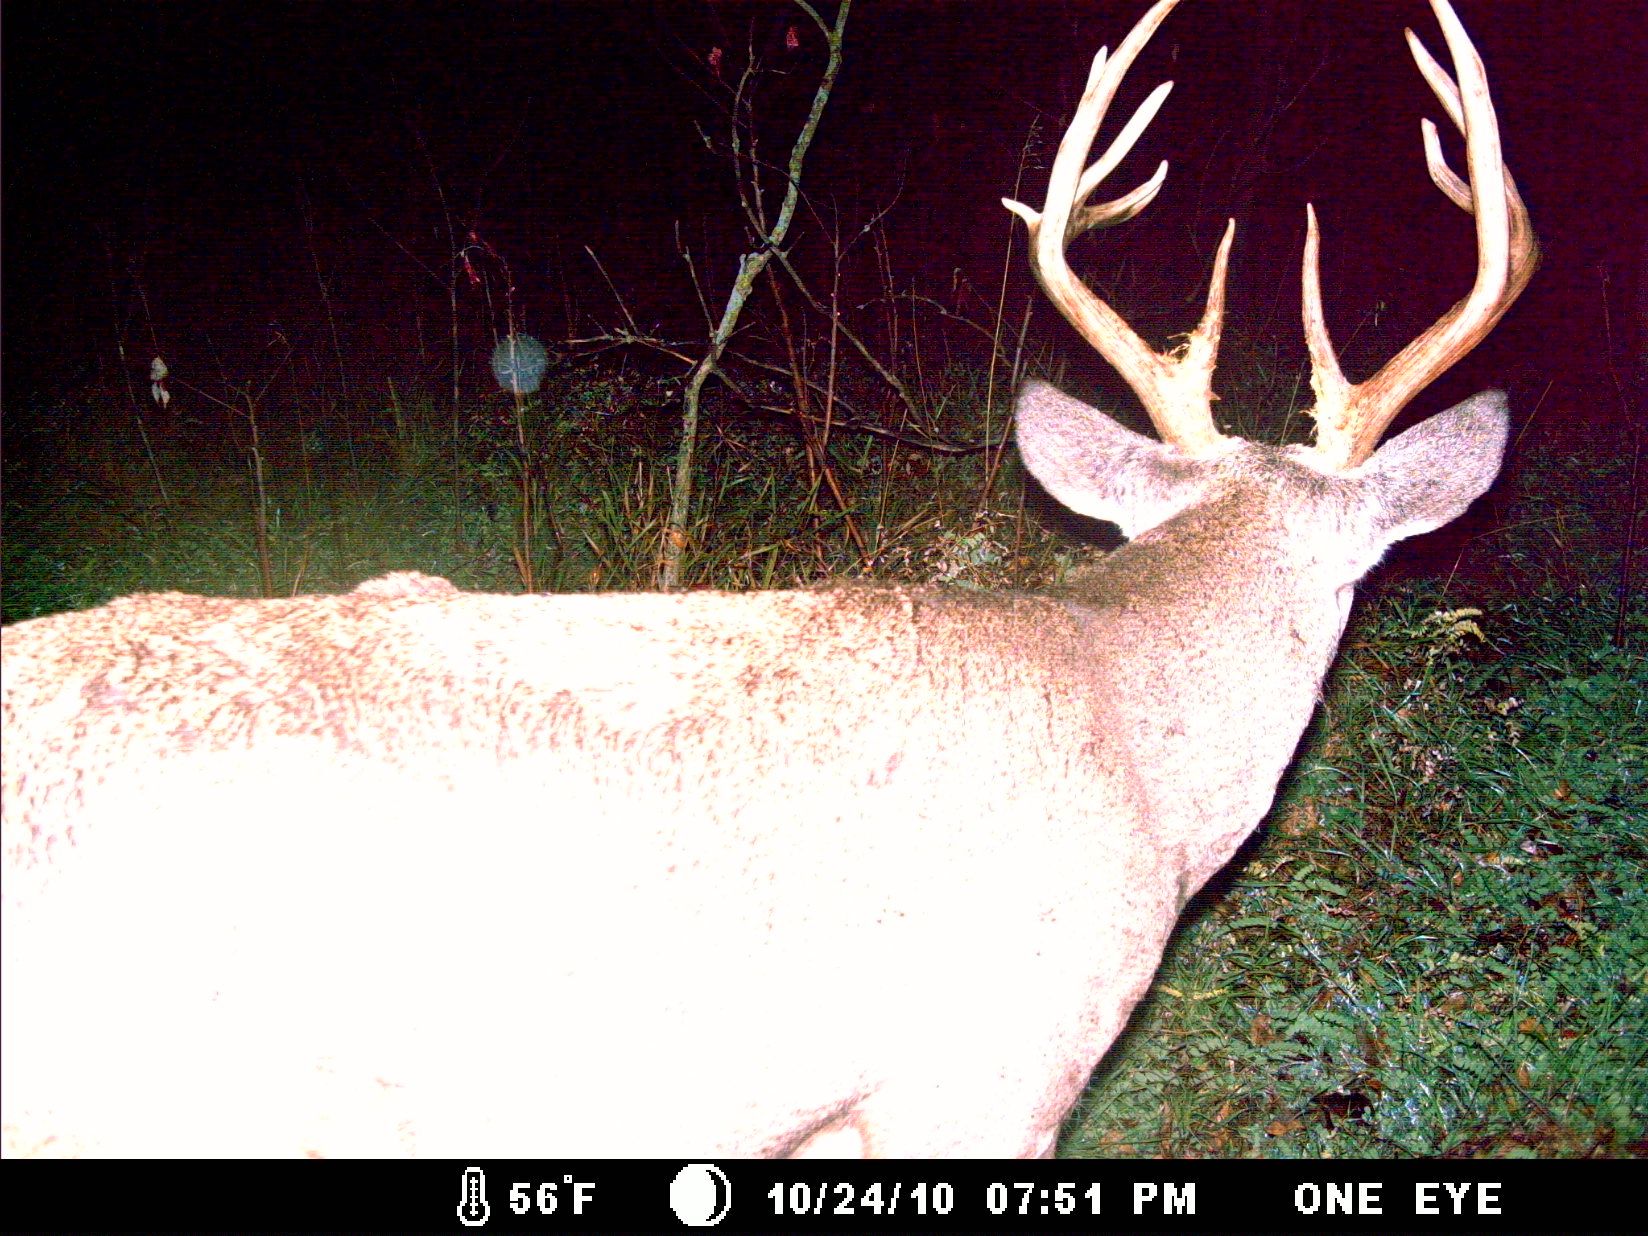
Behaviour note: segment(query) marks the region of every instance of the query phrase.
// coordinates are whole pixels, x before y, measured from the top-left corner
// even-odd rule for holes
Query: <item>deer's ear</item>
[[[1356,473],[1373,492],[1377,526],[1389,542],[1431,531],[1453,520],[1490,487],[1499,470],[1508,434],[1508,409],[1504,392],[1489,390],[1430,417],[1385,443]]]
[[[1159,524],[1199,500],[1206,491],[1209,473],[1206,462],[1185,456],[1180,450],[1125,428],[1103,412],[1038,380],[1027,381],[1016,402],[1018,447],[1028,469],[1052,497],[1079,514],[1115,523],[1129,539]]]

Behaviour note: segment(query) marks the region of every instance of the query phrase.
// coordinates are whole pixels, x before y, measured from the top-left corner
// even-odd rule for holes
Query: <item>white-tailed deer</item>
[[[10,1153],[569,1155],[1045,1155],[1093,1069],[1147,988],[1182,906],[1262,819],[1341,638],[1353,584],[1392,542],[1450,521],[1492,483],[1507,434],[1504,397],[1483,393],[1374,448],[1398,409],[1487,334],[1530,278],[1537,252],[1525,208],[1504,166],[1482,64],[1446,0],[1433,0],[1459,84],[1408,34],[1419,68],[1466,141],[1469,184],[1448,171],[1428,120],[1424,142],[1435,185],[1475,218],[1478,266],[1471,293],[1367,382],[1345,381],[1318,303],[1316,222],[1310,215],[1302,298],[1317,401],[1315,447],[1271,447],[1221,435],[1209,409],[1231,231],[1224,235],[1202,324],[1175,354],[1156,353],[1069,271],[1064,248],[1083,232],[1128,218],[1152,200],[1166,171],[1113,202],[1088,201],[1164,100],[1160,88],[1092,167],[1087,154],[1123,73],[1177,0],[1163,0],[1094,71],[1055,162],[1043,211],[1007,203],[1029,225],[1036,275],[1061,312],[1129,380],[1161,434],[1157,443],[1037,381],[1017,402],[1023,459],[1052,495],[1134,538],[1055,592],[1030,596],[863,584],[747,595],[471,595],[420,575],[389,576],[345,595],[254,601],[149,594],[17,625],[4,632],[3,1119]]]

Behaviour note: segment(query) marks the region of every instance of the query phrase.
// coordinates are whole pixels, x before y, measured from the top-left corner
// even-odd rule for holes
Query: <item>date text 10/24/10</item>
[[[943,1181],[874,1183],[857,1187],[843,1183],[779,1182],[766,1192],[774,1217],[904,1213],[946,1215],[955,1210],[955,1185]],[[1101,1183],[991,1182],[985,1186],[985,1207],[993,1215],[1101,1214]],[[1380,1215],[1387,1212],[1382,1182],[1361,1180],[1346,1182],[1300,1182],[1293,1190],[1293,1205],[1300,1215]],[[1500,1215],[1500,1183],[1483,1181],[1462,1183],[1417,1181],[1413,1185],[1413,1216]],[[1196,1183],[1134,1182],[1131,1186],[1131,1214],[1196,1214]]]

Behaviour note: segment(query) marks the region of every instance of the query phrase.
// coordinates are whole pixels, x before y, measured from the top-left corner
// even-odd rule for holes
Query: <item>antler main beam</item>
[[[1323,317],[1319,276],[1319,234],[1314,210],[1307,205],[1307,232],[1303,268],[1303,314],[1315,395],[1316,451],[1327,466],[1340,470],[1368,459],[1388,425],[1406,404],[1484,338],[1522,292],[1538,265],[1539,251],[1526,207],[1503,160],[1498,125],[1480,57],[1447,0],[1430,0],[1458,75],[1457,85],[1408,28],[1404,33],[1416,64],[1449,117],[1465,137],[1468,185],[1447,166],[1433,121],[1422,119],[1422,136],[1432,182],[1456,205],[1474,215],[1478,258],[1476,278],[1470,293],[1367,380],[1352,385],[1341,372]]]
[[[1030,234],[1031,264],[1040,286],[1071,325],[1121,374],[1141,400],[1162,440],[1194,455],[1216,454],[1224,437],[1213,424],[1211,382],[1223,319],[1225,278],[1235,222],[1231,221],[1219,247],[1202,321],[1182,347],[1171,353],[1157,353],[1112,309],[1070,270],[1066,254],[1067,244],[1091,229],[1110,227],[1133,217],[1153,200],[1166,177],[1167,163],[1162,161],[1153,177],[1122,197],[1097,205],[1086,200],[1127,154],[1167,98],[1172,82],[1157,86],[1098,160],[1082,170],[1115,93],[1139,52],[1179,0],[1161,0],[1144,15],[1110,58],[1102,48],[1094,61],[1082,98],[1058,149],[1050,175],[1044,210],[1039,213],[1022,203],[1003,198],[1004,206],[1027,223]]]

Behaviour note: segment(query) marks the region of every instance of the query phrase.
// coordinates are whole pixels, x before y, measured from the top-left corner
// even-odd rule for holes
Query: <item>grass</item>
[[[1187,912],[1153,988],[1067,1126],[1062,1154],[1179,1156],[1640,1155],[1648,1152],[1648,692],[1641,657],[1648,621],[1634,597],[1622,648],[1611,641],[1621,602],[1608,586],[1619,541],[1619,450],[1576,463],[1567,444],[1533,442],[1521,450],[1460,575],[1449,565],[1404,579],[1402,554],[1365,589],[1323,703],[1265,827]],[[10,622],[148,588],[255,596],[266,574],[276,592],[341,590],[390,569],[418,568],[475,589],[518,589],[524,555],[540,587],[562,590],[650,586],[666,514],[672,431],[670,392],[618,370],[588,370],[517,414],[495,396],[475,396],[456,419],[432,397],[393,395],[316,415],[295,403],[267,409],[257,445],[266,483],[261,498],[251,483],[249,423],[223,412],[148,418],[154,463],[120,403],[85,393],[72,403],[7,410],[3,615]],[[790,428],[713,411],[703,450],[692,584],[768,588],[862,573],[1003,588],[1047,581],[1077,550],[1022,503],[1016,473],[997,479],[985,505],[981,458],[928,456],[841,434],[828,456],[851,505],[832,504]],[[520,524],[523,440],[534,462],[529,526]],[[848,514],[865,533],[869,557],[842,531]],[[1582,472],[1584,487],[1551,483]]]

